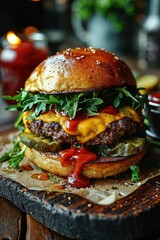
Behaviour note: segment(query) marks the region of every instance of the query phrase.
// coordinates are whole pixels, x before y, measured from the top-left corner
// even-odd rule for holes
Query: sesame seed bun
[[[104,50],[100,49],[88,48],[76,48],[66,50],[53,56],[48,57],[47,59],[37,66],[25,83],[25,90],[32,92],[54,93],[75,92],[82,92],[108,88],[118,86],[130,85],[131,86],[136,86],[136,82],[129,67],[123,61],[113,54]]]

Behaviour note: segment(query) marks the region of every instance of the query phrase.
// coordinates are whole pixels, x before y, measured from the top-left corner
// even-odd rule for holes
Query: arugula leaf
[[[13,111],[19,111],[22,113],[29,110],[31,112],[28,119],[34,119],[42,113],[52,109],[53,108],[58,112],[63,111],[63,115],[68,115],[72,120],[76,116],[77,112],[81,111],[85,113],[89,116],[92,116],[97,114],[99,110],[109,105],[113,105],[117,107],[124,104],[130,105],[136,109],[144,105],[144,99],[139,97],[139,93],[137,89],[130,88],[124,87],[115,87],[110,89],[91,92],[81,93],[70,93],[53,95],[53,94],[34,93],[28,92],[23,89],[20,89],[20,92],[16,95],[12,97],[8,96],[3,97],[8,100],[13,100],[17,101],[17,105],[8,106],[6,109]],[[22,114],[20,114],[15,124],[18,128],[22,121]]]
[[[55,183],[59,183],[60,181],[56,179],[56,178],[53,174],[49,173],[48,174],[48,175],[50,179],[51,180]]]
[[[139,107],[140,105],[140,103],[138,99],[130,93],[131,92],[127,90],[126,87],[122,87],[120,88],[119,87],[115,88],[116,91],[120,91],[123,95],[131,100],[132,100],[132,107],[135,109]]]
[[[14,125],[17,129],[18,127],[18,129],[23,131],[24,130],[24,126],[22,121],[22,117],[23,113],[21,111]]]
[[[131,165],[133,166],[130,166],[130,170],[132,171],[131,178],[131,182],[135,182],[134,183],[138,181],[139,179],[139,173],[140,171],[139,166],[135,165]]]
[[[31,94],[33,93],[28,92],[21,88],[19,93],[16,95],[12,97],[10,96],[4,96],[3,98],[7,100],[13,100],[17,101],[17,105],[13,105],[6,107],[7,110],[14,111],[19,111],[22,113],[29,110],[35,110],[29,117],[28,119],[32,119],[38,116],[40,113],[45,111],[51,109],[52,105],[59,103],[59,100],[56,98],[54,96],[45,94],[37,93]],[[21,122],[22,118],[22,114],[20,114],[15,124],[16,127],[18,127]]]
[[[19,144],[20,142],[19,140],[15,140],[13,143],[13,145],[12,149],[7,152],[1,157],[0,158],[0,162],[8,161],[8,164],[15,169],[19,168],[19,163],[24,157],[25,149],[21,149]]]
[[[115,99],[114,98],[113,103],[115,107],[119,107],[121,101],[123,97],[123,96],[122,92],[119,92]]]
[[[68,114],[72,120],[75,116],[78,108],[79,100],[83,95],[83,93],[81,93],[77,95],[69,95],[65,94],[65,98],[63,102],[61,102],[62,110],[65,112],[62,114],[66,115]]]
[[[84,105],[86,109],[86,113],[90,116],[94,116],[93,115],[97,114],[98,110],[98,106],[102,104],[103,102],[103,100],[99,98],[93,97],[94,98],[90,98],[82,100],[80,103],[81,109],[82,107],[82,110]]]
[[[25,150],[24,149],[20,151],[11,156],[10,160],[8,162],[9,165],[15,169],[19,168],[19,164],[22,159],[23,159]]]
[[[11,150],[7,152],[1,157],[0,158],[0,162],[2,162],[6,161],[10,158],[11,152]]]

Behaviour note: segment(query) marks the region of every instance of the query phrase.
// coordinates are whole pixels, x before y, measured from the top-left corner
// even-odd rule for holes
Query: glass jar
[[[2,95],[14,96],[20,89],[24,87],[25,82],[31,73],[39,63],[43,61],[48,55],[47,39],[43,34],[39,33],[33,33],[27,37],[21,36],[17,36],[12,32],[12,44],[7,37],[8,36],[3,36],[1,39],[0,63],[1,75]],[[13,44],[13,40],[18,40],[16,41]],[[13,104],[10,100],[8,103]]]
[[[149,126],[146,132],[148,136],[158,139],[160,139],[160,91],[154,91],[148,95],[149,105],[147,111],[146,109],[147,117],[149,122]]]

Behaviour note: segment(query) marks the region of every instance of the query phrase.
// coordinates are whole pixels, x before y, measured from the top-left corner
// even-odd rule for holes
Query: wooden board
[[[90,202],[85,199],[73,194],[56,192],[49,193],[44,191],[36,191],[30,190],[18,183],[12,180],[2,176],[0,176],[0,196],[6,198],[22,211],[28,214],[48,228],[63,235],[64,236],[73,239],[78,239],[87,240],[91,239],[96,240],[122,240],[139,239],[151,234],[156,231],[160,230],[160,176],[151,179],[141,186],[134,192],[128,196],[119,200],[112,204],[107,206],[101,206]],[[154,151],[150,151],[147,155],[147,157],[152,159],[160,157],[160,148],[156,148]],[[6,135],[8,132],[4,131]]]
[[[4,177],[0,176],[0,196],[5,197],[21,210],[29,214],[49,228],[67,237],[75,239],[82,239],[107,240],[112,239],[124,240],[135,239],[150,234],[160,228],[160,176],[150,180],[143,185],[137,190],[130,195],[108,206],[101,206],[93,204],[82,198],[75,195],[63,193],[51,193],[49,194],[43,191],[33,191],[27,189],[18,183]]]

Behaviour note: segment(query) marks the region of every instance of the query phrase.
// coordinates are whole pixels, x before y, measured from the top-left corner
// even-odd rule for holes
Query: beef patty
[[[94,138],[85,143],[85,145],[95,145],[104,144],[111,145],[116,142],[121,138],[124,136],[131,136],[135,134],[137,130],[137,123],[136,123],[132,120],[130,118],[124,117],[124,118],[109,124],[108,125],[105,131],[101,133]],[[62,143],[79,144],[75,136],[69,134],[64,131],[59,123],[55,122],[44,122],[41,120],[34,120],[29,124],[28,122],[28,127],[31,131],[33,133],[39,136],[43,136],[52,138],[53,141],[57,141]]]

